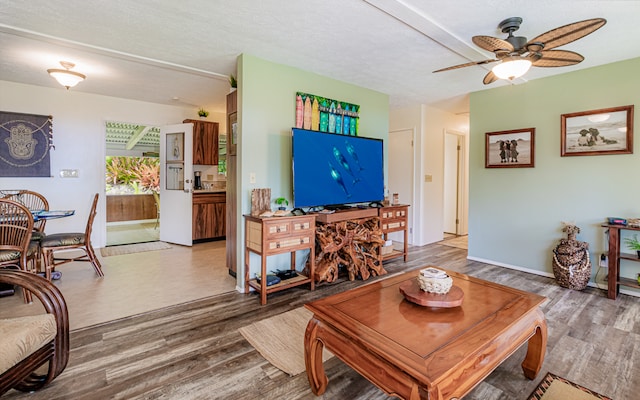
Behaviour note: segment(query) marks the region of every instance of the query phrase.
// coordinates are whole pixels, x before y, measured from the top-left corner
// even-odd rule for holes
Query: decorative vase
[[[561,239],[559,243],[553,251],[553,273],[559,285],[574,290],[583,290],[587,285],[591,276],[591,266],[588,248],[588,243],[576,240],[576,235],[581,231],[578,227],[568,223],[562,230],[568,234],[568,239]]]

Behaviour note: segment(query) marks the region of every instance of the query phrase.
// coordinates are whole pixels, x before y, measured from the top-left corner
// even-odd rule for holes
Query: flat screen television
[[[381,202],[384,196],[383,141],[380,139],[352,136],[292,128],[293,203],[296,208],[325,206],[334,206],[358,203]]]

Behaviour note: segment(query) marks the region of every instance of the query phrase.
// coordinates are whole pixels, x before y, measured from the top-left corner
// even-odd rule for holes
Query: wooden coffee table
[[[465,293],[462,306],[450,308],[434,308],[421,306],[405,300],[398,288],[402,282],[416,278],[418,271],[412,271],[318,300],[304,306],[314,313],[305,331],[305,361],[308,378],[313,392],[318,396],[325,392],[328,382],[322,363],[322,352],[325,347],[356,371],[387,393],[405,399],[456,399],[464,396],[521,346],[528,341],[528,350],[521,367],[529,380],[536,377],[543,363],[547,340],[547,327],[545,318],[539,307],[544,297],[457,273],[448,271],[454,282]]]

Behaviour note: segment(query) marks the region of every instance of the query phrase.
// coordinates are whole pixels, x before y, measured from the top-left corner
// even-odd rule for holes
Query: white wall
[[[412,129],[416,132],[416,141],[414,145],[416,156],[415,186],[414,190],[416,202],[414,206],[414,232],[413,237],[414,245],[423,245],[443,240],[444,158],[444,132],[449,130],[463,133],[468,140],[469,125],[467,117],[453,114],[424,105],[389,111],[389,131]],[[431,175],[431,182],[425,182],[425,175]]]
[[[170,106],[96,95],[88,94],[62,88],[48,88],[0,81],[0,111],[49,115],[53,115],[53,134],[55,149],[51,151],[51,178],[12,178],[0,177],[0,189],[27,189],[39,192],[46,196],[52,209],[76,209],[76,215],[72,217],[49,221],[46,228],[47,233],[67,231],[84,231],[93,195],[97,193],[101,194],[92,239],[96,247],[103,247],[106,242],[106,217],[104,196],[105,188],[104,160],[105,154],[105,121],[116,121],[135,122],[159,126],[178,123],[187,118],[197,118],[196,111],[193,107]],[[60,169],[78,169],[79,178],[59,178]],[[223,126],[225,119],[223,113],[218,121]],[[212,120],[217,116],[210,115],[208,120]]]

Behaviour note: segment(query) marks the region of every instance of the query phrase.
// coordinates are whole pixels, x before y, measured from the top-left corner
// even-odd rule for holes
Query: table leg
[[[328,379],[324,370],[322,357],[323,353],[323,344],[317,337],[317,331],[319,327],[319,321],[313,317],[308,324],[305,333],[304,347],[305,353],[305,363],[308,380],[312,390],[315,395],[320,395],[324,393],[328,384]]]
[[[541,369],[545,355],[547,343],[547,325],[544,316],[540,310],[538,310],[541,317],[539,325],[536,328],[534,335],[529,339],[527,353],[522,365],[522,367],[525,377],[531,380],[535,379]]]

